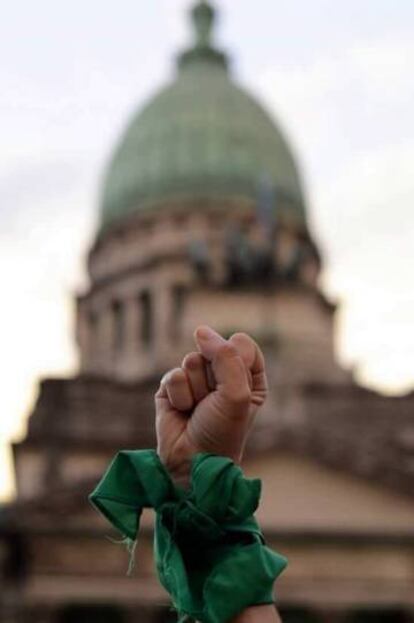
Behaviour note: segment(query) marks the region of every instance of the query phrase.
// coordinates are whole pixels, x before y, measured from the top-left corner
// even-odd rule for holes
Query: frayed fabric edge
[[[128,566],[126,575],[129,577],[131,576],[135,567],[135,553],[137,545],[137,539],[134,540],[128,537],[124,537],[120,539],[115,539],[109,536],[105,537],[112,543],[125,546],[127,550],[128,554]]]

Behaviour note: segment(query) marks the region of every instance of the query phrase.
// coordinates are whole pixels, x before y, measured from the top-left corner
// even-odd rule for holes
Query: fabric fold
[[[159,580],[171,596],[174,605],[180,616],[186,615],[202,623],[224,623],[248,606],[273,602],[273,582],[287,564],[286,559],[265,546],[263,536],[253,515],[259,503],[261,488],[261,480],[245,478],[241,469],[228,458],[202,453],[195,455],[192,460],[190,487],[188,491],[175,486],[155,451],[151,450],[124,451],[118,453],[90,497],[92,504],[126,537],[133,540],[137,538],[141,513],[144,508],[153,508],[156,512],[154,539],[154,557]]]

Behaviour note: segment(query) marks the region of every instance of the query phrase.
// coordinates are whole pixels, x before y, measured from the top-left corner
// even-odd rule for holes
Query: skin
[[[189,471],[192,456],[199,452],[208,452],[229,457],[237,464],[241,462],[247,437],[259,410],[266,398],[268,389],[263,355],[257,344],[247,334],[235,333],[228,341],[207,326],[201,326],[195,332],[194,337],[197,350],[186,355],[180,366],[169,371],[163,378],[155,397],[156,415],[157,450],[161,460],[177,484],[186,488],[189,483]],[[282,623],[273,605],[252,606],[238,616],[230,623]]]

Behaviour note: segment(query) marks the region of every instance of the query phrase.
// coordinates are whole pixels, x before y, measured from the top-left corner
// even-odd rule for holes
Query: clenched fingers
[[[182,367],[185,371],[187,376],[195,403],[199,402],[206,397],[209,392],[208,374],[207,367],[207,362],[201,354],[197,352],[191,352],[185,356],[182,363]]]
[[[192,409],[194,405],[194,400],[189,381],[185,371],[181,368],[175,368],[167,373],[163,378],[161,384],[165,388],[170,404],[179,411],[188,411]]]

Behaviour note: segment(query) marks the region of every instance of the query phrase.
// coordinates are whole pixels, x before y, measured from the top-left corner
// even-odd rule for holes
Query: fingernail
[[[160,386],[166,383],[168,379],[168,377],[170,373],[168,370],[162,377],[160,381]]]
[[[196,330],[196,334],[197,338],[204,340],[208,340],[212,339],[215,335],[215,332],[209,327],[205,325],[200,327]]]

